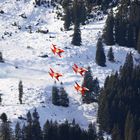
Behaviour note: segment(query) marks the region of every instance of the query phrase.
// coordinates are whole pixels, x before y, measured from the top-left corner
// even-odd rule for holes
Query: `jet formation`
[[[85,68],[77,66],[79,65],[74,64],[72,67],[73,70],[77,75],[78,73],[82,76],[84,76],[85,72],[89,71]],[[62,55],[61,54],[66,51],[64,51],[64,50],[57,47],[57,45],[52,44],[51,48],[51,52],[52,51],[54,55],[58,55],[61,59],[62,57]],[[76,82],[75,83],[74,87],[76,91],[81,93],[82,95],[83,97],[86,91],[89,91],[89,89],[85,87],[81,86]],[[51,67],[49,73],[49,74],[52,78],[57,80],[58,82],[59,80],[59,78],[63,76],[61,73],[55,72]]]

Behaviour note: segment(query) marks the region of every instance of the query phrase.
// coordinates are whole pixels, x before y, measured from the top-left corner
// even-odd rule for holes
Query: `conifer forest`
[[[140,0],[0,0],[0,140],[140,140]]]

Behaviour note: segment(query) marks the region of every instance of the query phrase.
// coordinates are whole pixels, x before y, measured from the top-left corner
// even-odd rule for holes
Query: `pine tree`
[[[127,67],[129,69],[133,70],[133,65],[134,67],[133,61],[133,57],[131,52],[127,54],[125,62],[123,67]]]
[[[118,125],[114,125],[114,127],[112,131],[112,140],[122,140],[121,135],[120,129],[119,129]]]
[[[81,44],[81,35],[80,26],[76,21],[74,24],[74,32],[73,36],[72,41],[71,43],[76,46],[80,46]]]
[[[121,6],[119,6],[117,14],[116,12],[115,23],[115,39],[117,44],[121,46],[127,46],[127,23],[126,19],[127,15],[126,12],[127,14],[128,9],[126,5],[123,6],[122,4]]]
[[[7,123],[2,123],[0,127],[1,140],[12,140],[13,139],[13,135],[12,130],[10,126],[9,122],[5,122]]]
[[[86,18],[87,16],[87,12],[85,2],[82,0],[80,1],[79,2],[80,14],[78,15],[80,19],[80,23],[82,23],[82,25],[85,25]]]
[[[137,49],[140,54],[140,28],[139,30],[137,43]]]
[[[75,126],[76,123],[74,118],[72,121],[72,126]]]
[[[106,66],[105,62],[106,64],[106,57],[104,52],[103,43],[102,45],[102,40],[103,39],[99,38],[97,44],[96,56],[95,60],[96,58],[96,63],[100,66],[104,66],[102,67]]]
[[[87,15],[86,5],[84,0],[79,0],[81,1],[77,0],[74,0],[73,3],[73,23],[75,24],[76,23],[80,25],[80,23],[85,24],[85,22]]]
[[[59,140],[58,130],[59,130],[57,122],[54,122],[54,123],[51,121],[49,121],[47,120],[43,128],[43,136],[44,140]]]
[[[22,81],[20,81],[18,86],[19,94],[19,98],[20,104],[22,104],[23,92],[23,86]]]
[[[75,138],[76,136],[75,132],[76,133],[75,131],[76,125],[74,118],[71,126],[69,129],[69,133],[70,137],[69,139],[71,140],[72,139],[77,139]]]
[[[137,134],[137,140],[139,140],[140,138],[140,129],[138,129]]]
[[[126,118],[125,127],[125,140],[132,140],[136,139],[136,133],[135,129],[134,118],[132,114],[131,115],[129,111]]]
[[[44,125],[43,130],[43,139],[45,140],[49,140],[50,138],[50,130],[51,128],[49,120],[48,119]]]
[[[100,89],[99,81],[97,77],[96,79],[93,80],[93,86],[94,84],[93,89],[93,90],[96,95],[97,96],[98,96]]]
[[[4,62],[2,54],[2,52],[0,52],[0,63],[3,63]]]
[[[99,130],[98,135],[98,139],[100,140],[104,140],[103,135],[103,131]]]
[[[118,22],[116,26],[118,26],[118,29],[115,30],[116,33],[117,31],[118,37],[117,43],[121,46],[127,46],[127,33],[128,21],[127,17],[128,19],[129,15],[128,17],[129,13],[129,5],[128,7],[129,3],[129,0],[123,0],[119,3],[121,3],[119,7],[118,5],[118,12],[116,14],[116,18]]]
[[[67,32],[69,30],[71,23],[71,19],[72,21],[71,16],[70,8],[69,7],[65,7],[64,12],[65,13],[64,18],[64,28]]]
[[[26,128],[25,124],[23,124],[21,132],[22,136],[21,140],[26,140],[26,134],[25,131],[26,133]]]
[[[39,119],[39,115],[36,109],[35,109],[33,113],[33,119],[32,130],[33,140],[43,140],[42,135],[42,131],[40,125]]]
[[[129,138],[129,134],[130,124],[129,123],[130,119],[131,115],[130,117],[130,112],[128,112],[125,123],[125,133],[124,131],[125,135],[125,140],[128,140]]]
[[[60,93],[60,102],[61,106],[68,107],[69,105],[69,101],[68,96],[63,86],[61,84]]]
[[[109,61],[114,62],[115,60],[114,59],[114,55],[112,47],[111,47],[108,52],[107,56]]]
[[[128,74],[131,79],[131,75],[133,70],[133,64],[134,66],[133,61],[133,57],[131,52],[128,54],[127,54],[125,62],[123,68],[119,71],[121,71],[121,74],[126,80],[128,76]]]
[[[134,34],[134,27],[130,24],[128,25],[127,34],[127,47],[132,48],[136,47],[135,46],[135,42],[134,37],[135,39]]]
[[[97,85],[94,85],[95,81],[93,79],[92,73],[90,67],[88,67],[88,71],[86,72],[85,73],[83,82],[82,86],[88,88],[89,90],[90,91],[86,91],[84,95],[83,97],[82,95],[82,99],[84,103],[90,103],[94,101],[95,101],[94,90],[95,88],[93,87]]]
[[[64,18],[63,16],[64,22],[64,28],[67,32],[68,31],[72,21],[72,14],[70,4],[70,0],[63,0],[62,5],[62,6],[64,10]]]
[[[55,84],[52,88],[52,104],[57,105],[59,105],[60,98],[59,95],[59,91],[57,87],[56,86]]]
[[[25,132],[24,136],[25,134],[25,139],[28,140],[29,140],[33,139],[32,126],[33,120],[32,122],[32,117],[30,111],[27,113],[27,126],[25,126],[25,130],[24,134]]]
[[[7,122],[7,117],[6,113],[2,113],[0,117],[0,119],[1,119],[3,123]]]
[[[90,123],[88,127],[88,140],[95,140],[97,138],[96,129],[94,124]]]
[[[28,111],[27,116],[27,123],[30,125],[32,125],[32,116],[30,112],[31,111]]]
[[[4,112],[1,116],[2,119],[3,117],[2,122],[2,123],[0,127],[0,136],[1,140],[12,140],[13,139],[13,135],[12,130],[10,124],[7,120],[7,116]]]
[[[2,98],[0,94],[0,105],[2,105]]]
[[[126,34],[127,30],[126,26],[127,26],[125,21],[121,21],[120,24],[120,28],[119,26],[120,30],[120,31],[119,35],[120,33],[119,40],[118,44],[121,46],[127,46],[127,45],[126,41],[127,43],[126,38]]]
[[[15,140],[23,140],[22,131],[19,123],[18,121],[15,127]]]
[[[59,139],[64,140],[66,140],[68,138],[69,134],[69,125],[67,120],[66,119],[65,123],[61,124],[59,127],[58,131]]]
[[[110,119],[111,115],[109,114],[110,110],[109,107],[108,102],[106,103],[105,101],[107,100],[104,94],[106,94],[102,91],[101,90],[101,95],[99,97],[99,102],[98,117],[98,121],[100,125],[100,127],[99,125],[100,129],[105,131],[106,129],[106,132],[110,132],[110,126],[112,125],[110,121]]]
[[[55,122],[50,124],[52,124],[52,131],[53,129],[52,134],[52,139],[57,140],[59,140],[59,136],[58,132],[59,130],[59,126],[56,120]]]
[[[69,129],[70,133],[70,140],[72,139],[73,140],[81,140],[82,139],[81,136],[81,132],[82,132],[79,125],[77,124],[73,125],[75,126],[70,127],[70,131]],[[87,135],[87,137],[88,137],[88,136]]]
[[[81,13],[80,9],[81,10],[79,5],[79,1],[78,0],[74,0],[73,3],[72,11],[73,15],[72,13],[73,17],[72,15],[72,20],[75,25],[75,23],[79,25],[80,25],[80,11]]]
[[[114,31],[115,41],[118,45],[119,44],[120,36],[120,20],[117,15],[114,20]]]
[[[139,43],[138,38],[140,38],[139,35],[140,37],[139,33],[140,35],[140,29],[139,22],[140,24],[139,20],[140,22],[140,17],[139,12],[140,14],[140,9],[139,4],[136,4],[138,3],[134,1],[132,2],[131,0],[130,9],[129,7],[130,10],[128,14],[129,14],[129,24],[131,24],[133,28],[133,40],[134,44],[133,48],[137,50],[139,51],[137,52],[140,52],[139,49],[139,44],[138,46]]]
[[[106,27],[105,27],[103,36],[104,40],[107,45],[114,45],[115,44],[114,37],[114,32],[113,34],[114,30],[114,21],[113,10],[111,10],[110,14],[109,14],[107,19],[106,22]]]

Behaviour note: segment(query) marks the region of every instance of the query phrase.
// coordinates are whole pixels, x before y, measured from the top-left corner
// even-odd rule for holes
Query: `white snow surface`
[[[4,10],[4,14],[0,14],[0,50],[3,54],[4,59],[6,63],[0,63],[0,93],[2,93],[2,105],[0,105],[0,114],[4,112],[8,115],[9,120],[15,124],[19,116],[26,117],[26,113],[30,110],[32,112],[36,108],[40,115],[41,127],[47,119],[57,120],[60,123],[66,120],[72,121],[74,117],[76,121],[81,127],[86,128],[90,122],[96,122],[96,120],[98,105],[94,103],[88,105],[81,102],[81,95],[75,91],[73,87],[75,82],[82,83],[83,78],[79,75],[75,74],[72,69],[72,65],[75,63],[80,66],[85,67],[90,66],[92,70],[93,76],[94,78],[98,78],[100,82],[100,86],[103,86],[104,81],[107,75],[109,75],[119,69],[119,68],[124,62],[126,54],[131,51],[135,57],[139,57],[135,50],[117,46],[112,46],[115,54],[116,62],[114,63],[107,61],[107,67],[102,67],[98,66],[95,62],[96,44],[98,37],[98,32],[102,31],[105,23],[105,19],[97,22],[93,22],[87,25],[81,26],[82,45],[78,47],[71,45],[73,31],[61,31],[60,28],[63,28],[63,21],[56,18],[56,10],[51,7],[50,8],[40,7],[35,8],[33,4],[34,0],[22,0],[18,1],[14,0],[0,0],[0,10]],[[62,81],[67,92],[70,100],[70,106],[67,108],[55,106],[51,103],[51,90],[54,83],[54,80],[49,76],[48,72],[51,67],[56,71],[60,72],[64,75],[57,84],[58,85]],[[62,54],[63,58],[60,58],[52,53],[50,48],[52,43],[65,50],[65,53]],[[23,82],[24,91],[23,100],[24,104],[22,105],[19,104],[18,95],[18,84],[21,79]],[[48,34],[37,33],[36,31],[39,29],[50,29]],[[25,28],[31,25],[32,27],[32,33],[29,33],[29,29]],[[110,46],[104,46],[105,51],[106,55]],[[15,22],[21,27],[20,31],[17,26],[11,25]],[[19,16],[24,13],[27,17],[26,19]],[[11,33],[11,37],[10,34],[4,35],[5,31]],[[48,57],[44,58],[39,56],[46,55],[47,53]]]

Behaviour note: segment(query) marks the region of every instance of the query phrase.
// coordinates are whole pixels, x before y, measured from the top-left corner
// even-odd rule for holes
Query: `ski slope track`
[[[81,95],[75,91],[73,87],[75,82],[82,83],[83,78],[79,75],[77,75],[73,72],[72,67],[74,63],[82,67],[90,66],[92,70],[93,76],[94,78],[98,78],[100,82],[100,86],[103,86],[104,81],[107,75],[109,75],[119,69],[119,68],[124,62],[126,54],[131,51],[136,58],[139,57],[135,50],[121,47],[117,46],[112,46],[115,54],[116,62],[112,63],[107,61],[107,67],[102,67],[98,66],[95,62],[96,44],[98,37],[99,30],[102,32],[105,23],[105,19],[100,21],[92,22],[87,25],[81,26],[82,44],[80,47],[75,46],[71,45],[71,43],[73,31],[61,31],[60,28],[63,28],[63,21],[56,18],[55,9],[52,8],[38,7],[35,8],[33,4],[33,0],[22,0],[18,1],[14,0],[0,0],[0,10],[4,10],[4,14],[0,14],[0,50],[3,54],[4,59],[6,63],[0,63],[0,93],[2,93],[2,105],[0,105],[0,114],[4,112],[7,114],[9,119],[14,125],[20,116],[26,117],[26,113],[30,110],[32,112],[36,108],[40,115],[40,120],[42,127],[45,122],[48,119],[56,120],[61,123],[66,120],[72,121],[74,117],[76,121],[81,127],[86,128],[90,122],[96,122],[96,120],[98,105],[94,103],[88,105],[81,102]],[[54,106],[51,102],[51,91],[54,81],[48,74],[50,67],[65,75],[60,79],[64,84],[64,86],[68,94],[70,101],[70,106],[67,108]],[[52,43],[65,50],[65,51],[62,55],[62,59],[52,53],[50,48]],[[22,80],[24,89],[23,101],[23,105],[19,105],[18,94],[18,84],[20,80]],[[49,29],[49,34],[44,34],[36,32],[39,29]],[[32,26],[32,33],[29,32],[28,26]],[[110,46],[105,46],[106,55]],[[23,18],[19,15],[24,14],[28,17],[27,18]],[[43,58],[42,55],[48,55],[48,57]],[[13,26],[16,21],[18,26]],[[61,85],[58,81],[56,85]],[[17,29],[20,27],[22,29]]]

